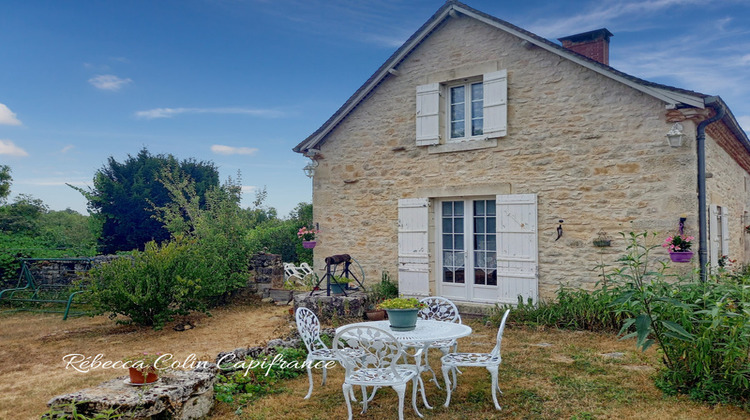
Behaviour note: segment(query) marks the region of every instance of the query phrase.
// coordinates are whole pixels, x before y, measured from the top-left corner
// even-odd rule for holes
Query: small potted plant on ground
[[[129,368],[130,379],[129,384],[134,385],[141,385],[153,383],[158,380],[158,375],[155,364],[157,359],[161,356],[161,353],[156,353],[152,354],[144,352],[134,356],[128,357],[122,360],[125,366]]]
[[[384,309],[387,313],[390,324],[390,328],[396,331],[410,331],[416,328],[417,317],[419,311],[427,305],[414,298],[404,298],[400,297],[385,300],[378,305],[378,309]]]
[[[368,307],[366,313],[367,320],[374,321],[383,320],[387,318],[386,310],[377,308],[378,304],[387,299],[398,297],[398,285],[392,281],[388,272],[384,270],[381,273],[381,281],[378,283],[368,288]]]
[[[681,233],[680,235],[668,236],[662,246],[667,249],[673,262],[683,263],[688,262],[692,259],[694,253],[690,250],[694,236],[689,236]]]
[[[297,234],[298,238],[302,239],[302,243],[304,248],[311,249],[315,247],[317,242],[315,240],[315,235],[321,232],[315,229],[309,229],[304,226],[299,229]]]
[[[354,279],[340,276],[333,276],[330,280],[330,289],[332,294],[337,295],[344,294],[344,290],[348,288],[349,284],[354,281]]]

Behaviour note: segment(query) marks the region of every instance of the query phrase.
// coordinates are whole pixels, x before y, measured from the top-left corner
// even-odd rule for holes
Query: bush
[[[205,311],[205,306],[200,299],[202,286],[206,270],[192,242],[176,240],[159,246],[154,241],[147,243],[143,252],[133,252],[131,258],[121,257],[90,271],[88,277],[90,284],[89,299],[98,313],[110,313],[112,317],[119,314],[128,317],[130,321],[138,325],[161,327],[176,315],[187,315],[190,311],[197,310]]]
[[[558,289],[556,301],[551,302],[541,301],[535,304],[531,301],[524,303],[520,296],[516,307],[509,305],[497,306],[490,314],[489,321],[496,325],[500,323],[506,309],[513,309],[513,322],[530,325],[543,325],[566,329],[615,332],[620,330],[622,323],[622,315],[615,313],[612,309],[612,303],[616,296],[610,288],[605,287],[590,292],[583,290],[576,290],[562,286]]]
[[[613,279],[620,283],[616,291],[618,297],[615,302],[618,312],[631,314],[622,327],[622,334],[634,327],[635,331],[624,336],[637,338],[637,346],[644,350],[653,344],[658,345],[663,353],[664,370],[660,372],[657,384],[667,393],[684,393],[694,399],[711,403],[733,403],[750,410],[750,285],[745,273],[733,274],[722,271],[709,282],[702,283],[687,279],[670,282],[665,274],[666,262],[657,271],[649,268],[649,251],[655,247],[646,245],[649,235],[631,233],[625,237],[629,240],[628,253],[619,260],[622,266],[614,271]]]

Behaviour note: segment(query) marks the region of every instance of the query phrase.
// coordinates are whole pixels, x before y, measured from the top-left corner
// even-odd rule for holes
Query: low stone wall
[[[321,321],[327,321],[333,318],[363,318],[368,305],[368,297],[366,293],[362,291],[354,291],[348,292],[348,296],[338,295],[327,296],[325,291],[316,291],[312,294],[309,292],[302,293],[294,295],[294,304],[295,312],[298,307],[306,307],[315,313]]]
[[[111,409],[123,416],[119,419],[169,419],[190,420],[204,418],[210,411],[214,404],[213,386],[217,378],[218,368],[214,363],[205,362],[207,366],[188,371],[161,371],[159,379],[154,385],[134,386],[125,383],[125,378],[118,378],[103,383],[97,386],[53,398],[48,404],[54,414],[44,417],[50,419],[71,419],[73,406],[78,414],[93,416]]]

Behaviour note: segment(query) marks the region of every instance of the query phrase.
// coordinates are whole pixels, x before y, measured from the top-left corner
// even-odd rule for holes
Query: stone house
[[[560,284],[591,288],[599,278],[595,266],[602,261],[613,263],[627,245],[617,232],[660,231],[659,243],[682,223],[687,234],[696,236],[695,251],[704,240],[703,252],[696,253],[690,264],[673,264],[676,270],[687,272],[704,259],[714,266],[722,254],[746,263],[745,230],[750,202],[750,142],[721,98],[641,80],[608,66],[610,32],[603,29],[563,38],[559,45],[459,2],[449,0],[355,92],[327,122],[293,149],[314,161],[313,194],[314,218],[321,231],[314,253],[316,270],[323,270],[325,256],[348,252],[363,266],[369,282],[379,280],[382,269],[392,273],[404,295],[439,295],[470,304],[516,303],[519,295],[527,299],[552,298]],[[611,247],[593,246],[600,235],[612,238]],[[671,131],[682,144],[671,147],[666,136]],[[667,260],[667,253],[659,247],[657,255]]]

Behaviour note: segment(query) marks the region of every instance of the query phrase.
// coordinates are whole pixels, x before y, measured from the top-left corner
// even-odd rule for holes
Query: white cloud
[[[62,154],[64,154],[73,149],[76,146],[71,145],[67,145],[61,149],[60,152]]]
[[[239,147],[234,147],[223,145],[211,145],[211,151],[216,154],[229,155],[233,155],[237,154],[242,155],[252,155],[256,154],[258,150],[257,148]]]
[[[89,83],[95,87],[101,90],[118,91],[127,84],[131,83],[133,81],[131,79],[127,78],[124,79],[114,75],[97,75],[88,80]]]
[[[272,118],[280,117],[284,115],[281,111],[268,109],[236,108],[157,108],[149,110],[135,112],[135,116],[139,118],[147,119],[170,118],[177,115],[186,114],[237,114],[261,117]]]
[[[742,128],[746,133],[750,134],[750,115],[746,115],[737,117],[738,122]]]
[[[603,27],[620,18],[626,18],[630,20],[636,20],[640,16],[649,16],[659,11],[674,7],[684,7],[690,4],[701,4],[704,0],[646,0],[644,1],[607,1],[592,3],[590,8],[583,8],[587,12],[566,18],[544,18],[528,26],[530,31],[546,38],[565,36],[578,33],[596,28]]]
[[[243,194],[247,193],[251,193],[257,190],[258,188],[257,186],[245,185],[241,186],[241,188]]]
[[[9,109],[6,105],[0,103],[0,125],[22,125],[22,123],[17,119],[16,114]]]
[[[21,148],[17,146],[10,140],[4,140],[0,139],[0,155],[7,155],[19,157],[23,157],[28,156],[27,152]]]

